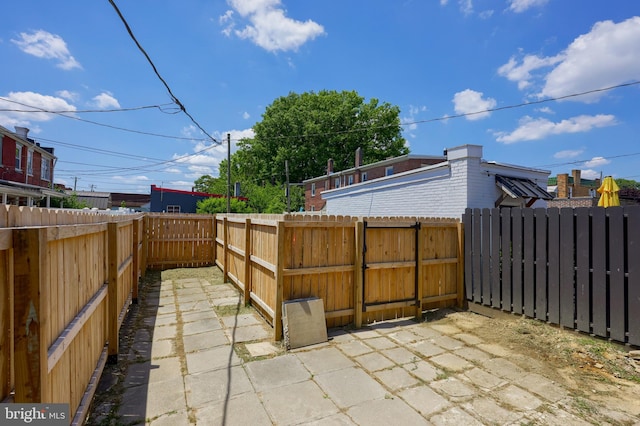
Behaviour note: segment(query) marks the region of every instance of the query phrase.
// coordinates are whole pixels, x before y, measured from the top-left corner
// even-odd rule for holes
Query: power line
[[[138,48],[145,57],[151,66],[155,74],[164,85],[173,101],[187,117],[191,120],[193,124],[201,130],[209,139],[218,144],[222,144],[211,136],[187,111],[185,107],[182,103],[173,93],[171,89],[163,77],[159,73],[153,61],[138,41],[131,29],[128,23],[117,6],[114,0],[109,0],[109,2],[113,7],[124,25],[128,33]]]
[[[172,112],[168,112],[162,108],[173,104],[174,103],[169,103],[126,108],[105,109],[87,110],[49,110],[30,105],[14,100],[9,99],[4,97],[0,97],[0,100],[6,102],[24,106],[30,108],[34,108],[33,110],[15,109],[10,109],[6,108],[0,109],[0,111],[5,112],[33,113],[35,112],[56,114],[71,113],[102,113],[121,112],[125,112],[149,109],[157,109],[166,114],[174,114],[180,112],[179,110]]]

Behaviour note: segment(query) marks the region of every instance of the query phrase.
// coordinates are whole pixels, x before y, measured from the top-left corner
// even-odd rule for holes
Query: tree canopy
[[[409,153],[406,142],[402,136],[398,107],[372,99],[368,103],[354,91],[322,91],[299,94],[293,93],[277,99],[267,107],[261,121],[254,125],[255,138],[242,140],[234,156],[243,172],[257,182],[285,183],[285,161],[289,161],[289,182],[298,182],[325,174],[328,159],[333,159],[335,171],[354,167],[354,156],[357,148],[362,148],[362,159],[365,164]]]
[[[398,107],[372,99],[368,103],[354,91],[322,91],[299,94],[293,93],[277,99],[266,108],[261,121],[254,125],[254,138],[239,141],[239,149],[231,156],[231,184],[240,183],[242,195],[249,200],[246,206],[249,210],[264,213],[281,213],[287,210],[287,199],[284,185],[286,181],[285,162],[288,162],[290,189],[290,209],[295,212],[304,206],[304,190],[298,184],[306,179],[324,175],[328,160],[333,159],[335,171],[355,167],[355,150],[361,147],[363,165],[410,152],[402,135]],[[217,178],[205,174],[195,181],[195,191],[223,194],[227,192],[227,161],[223,160],[219,166],[220,174]],[[219,209],[219,200],[202,206],[203,211]]]

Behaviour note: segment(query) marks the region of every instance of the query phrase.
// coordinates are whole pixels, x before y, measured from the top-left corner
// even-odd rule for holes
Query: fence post
[[[223,282],[229,282],[228,271],[228,256],[229,258],[228,251],[229,238],[228,225],[228,219],[226,215],[223,219]]]
[[[362,270],[364,250],[364,224],[362,219],[360,217],[355,224],[355,243],[354,274],[354,326],[359,329],[362,325],[363,307],[363,270]]]
[[[458,259],[457,268],[457,295],[458,293],[457,303],[459,308],[464,308],[465,290],[464,286],[465,284],[465,249],[464,228],[464,224],[460,222],[457,223],[458,245],[458,251],[457,255]]]
[[[141,219],[135,219],[132,221],[133,229],[133,250],[132,267],[133,271],[132,294],[132,303],[137,305],[138,301],[138,292],[139,272],[138,274],[140,258],[139,260],[139,250],[140,245],[139,242],[139,234],[140,230],[139,227]]]
[[[47,345],[45,343],[45,332],[49,314],[43,301],[48,299],[48,292],[44,283],[46,271],[46,256],[47,250],[46,229],[42,228],[14,230],[14,274],[15,295],[14,318],[15,352],[15,403],[42,403],[43,393],[47,387],[48,363]]]
[[[149,244],[149,220],[148,214],[145,214],[143,218],[143,227],[142,232],[143,236],[142,247],[141,272],[141,278],[145,276],[146,274]]]
[[[276,270],[275,274],[276,286],[276,299],[274,313],[274,338],[276,342],[282,340],[283,336],[282,311],[284,278],[283,274],[284,272],[284,239],[285,233],[284,222],[278,220],[276,233],[277,241]]]
[[[246,217],[245,226],[245,255],[244,274],[245,280],[244,287],[244,303],[246,307],[250,302],[250,295],[252,290],[251,269],[251,255],[252,251],[251,242],[251,219]]]
[[[424,275],[423,260],[423,256],[426,228],[423,223],[417,222],[416,225],[417,229],[416,230],[417,235],[416,244],[416,278],[417,282],[416,293],[416,317],[420,322],[422,319],[422,309],[423,287]]]
[[[118,223],[114,222],[108,223],[107,243],[108,273],[108,322],[107,326],[108,330],[108,363],[116,363],[119,349],[119,340],[118,323],[120,310],[118,304]]]

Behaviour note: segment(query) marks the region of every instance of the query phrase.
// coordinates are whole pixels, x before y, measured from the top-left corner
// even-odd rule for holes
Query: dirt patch
[[[576,409],[588,417],[599,415],[607,416],[606,410],[616,410],[640,417],[640,361],[629,355],[629,347],[524,317],[497,312],[495,317],[491,318],[469,312],[462,312],[450,310],[440,310],[427,313],[425,320],[445,324],[449,323],[490,343],[499,345],[509,350],[513,354],[509,359],[528,371],[538,373],[560,384],[570,392]],[[625,424],[624,420],[618,423],[613,419],[613,424]]]

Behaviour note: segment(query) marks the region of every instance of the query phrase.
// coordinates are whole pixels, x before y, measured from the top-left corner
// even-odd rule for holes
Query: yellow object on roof
[[[616,182],[611,176],[606,176],[601,185],[596,191],[601,194],[601,196],[598,202],[598,206],[605,207],[620,206],[620,203],[618,194],[619,188]]]

